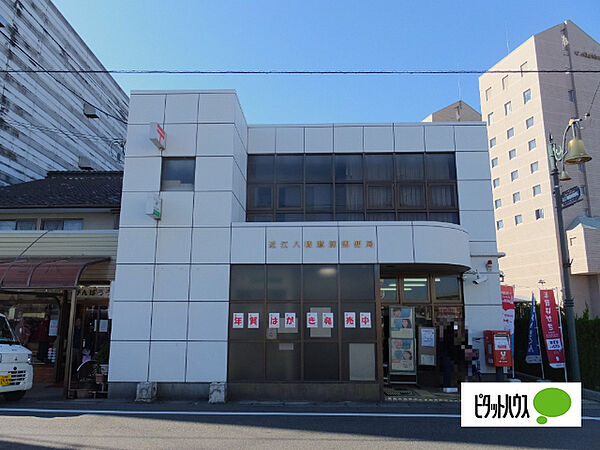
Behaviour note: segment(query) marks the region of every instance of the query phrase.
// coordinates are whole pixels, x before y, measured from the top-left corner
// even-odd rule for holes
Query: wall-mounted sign
[[[574,51],[574,53],[575,55],[590,59],[592,59],[600,61],[600,55],[599,55],[589,52]]]
[[[161,151],[166,148],[166,133],[164,129],[158,123],[154,122],[149,124],[149,138],[152,143]]]
[[[160,197],[157,193],[147,198],[145,210],[146,215],[150,216],[156,220],[160,220],[162,213],[162,202]]]
[[[88,297],[99,298],[110,298],[110,286],[82,286],[77,289],[77,295],[79,299]]]
[[[568,189],[562,192],[561,197],[562,208],[566,208],[573,205],[581,200],[581,191],[578,185]]]
[[[292,248],[336,248],[339,246],[341,248],[374,248],[374,240],[369,240],[364,241],[360,240],[349,241],[351,240],[342,240],[338,245],[338,241],[334,240],[327,240],[329,241],[322,240],[290,241],[281,240],[283,241],[268,241],[267,246],[270,249],[275,249],[279,248],[283,249]]]

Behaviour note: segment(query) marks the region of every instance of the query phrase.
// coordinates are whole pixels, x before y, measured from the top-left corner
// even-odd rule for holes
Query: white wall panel
[[[116,269],[116,281],[114,285],[113,299],[115,302],[124,301],[151,301],[153,295],[154,273],[154,265],[150,264],[145,265],[137,264],[117,264]]]
[[[191,266],[191,278],[190,301],[229,301],[229,265],[195,265]]]
[[[220,156],[227,155],[232,156],[234,153],[234,139],[237,138],[234,124],[198,124],[197,143],[197,156]]]
[[[390,124],[389,126],[364,126],[364,146],[365,152],[393,152],[394,150],[393,128]]]
[[[333,153],[333,129],[332,125],[327,127],[305,127],[305,149],[306,153]]]
[[[259,227],[247,227],[243,228],[237,227],[232,227],[231,255],[231,264],[265,264],[266,244],[265,237],[266,235],[265,228]]]
[[[130,341],[137,340],[146,341],[150,339],[150,331],[152,308],[152,302],[148,301],[144,302],[114,302],[112,306],[112,318],[111,339],[115,340]]]
[[[187,345],[185,342],[160,342],[156,341],[150,343],[149,381],[162,382],[181,382],[185,381],[185,369]]]
[[[302,263],[302,248],[303,244],[302,231],[302,227],[267,227],[267,263]],[[297,243],[296,247],[293,246]]]
[[[140,156],[145,157],[152,157],[161,156],[161,151],[149,140],[149,124],[144,124],[136,125],[130,124],[127,129],[127,133],[125,153],[127,157],[136,157]]]
[[[134,191],[157,192],[160,188],[161,164],[161,157],[141,157],[131,158],[127,157],[125,160],[125,166],[123,180],[123,192]]]
[[[481,180],[491,180],[490,169],[490,163],[488,151],[482,152],[456,152],[456,162],[457,180]]]
[[[363,126],[334,126],[334,152],[338,153],[351,152],[363,152]]]
[[[165,100],[165,95],[159,94],[150,94],[152,95],[138,94],[133,93],[131,96],[129,104],[129,113],[128,124],[146,124],[152,122],[156,122],[160,124],[164,124]]]
[[[413,230],[411,224],[404,226],[377,226],[377,246],[378,262],[383,263],[414,263]]]
[[[455,150],[453,126],[446,126],[432,125],[430,126],[425,126],[425,144],[427,152],[433,152],[437,151],[448,152],[452,152]]]
[[[151,337],[152,340],[186,340],[187,329],[186,325],[188,321],[188,302],[153,302]]]
[[[195,191],[208,191],[231,190],[233,182],[232,178],[233,172],[233,156],[229,157],[200,157],[196,158],[196,172]]]
[[[460,218],[461,226],[468,231],[471,240],[496,241],[494,213],[493,211],[468,211],[460,210]]]
[[[194,199],[194,193],[185,191],[168,191],[160,193],[162,204],[162,213],[161,218],[157,225],[160,227],[188,227],[192,226],[192,207]]]
[[[197,123],[198,115],[198,94],[185,93],[187,94],[168,94],[166,98],[165,119],[164,118],[165,124],[180,123]]]
[[[149,342],[126,342],[113,340],[111,343],[109,366],[109,382],[140,382],[148,380],[149,346]]]
[[[461,210],[493,210],[493,201],[492,197],[491,184],[489,180],[474,180],[462,181],[458,180],[457,184],[459,199],[459,205]]]
[[[304,153],[304,129],[301,127],[276,127],[276,153]]]
[[[462,265],[468,267],[470,266],[470,258],[469,235],[465,232],[457,228],[447,227],[440,223],[436,226],[432,224],[425,225],[423,221],[420,223],[424,225],[414,225],[414,232],[415,263],[440,263]]]
[[[196,154],[196,146],[197,124],[165,124],[166,140],[166,147],[162,154],[163,157],[194,157]]]
[[[394,148],[396,152],[421,152],[425,150],[424,131],[424,127],[420,126],[400,126],[394,125]]]
[[[119,230],[119,239],[117,253],[117,261],[120,263],[136,263],[140,264],[149,263],[154,263],[155,259],[155,251],[157,228],[123,228]]]
[[[153,198],[156,193],[134,192],[125,192],[122,194],[120,215],[120,227],[156,227],[157,223],[155,219],[146,214],[146,204],[149,198]]]
[[[373,263],[377,262],[377,245],[376,226],[346,227],[339,227],[339,247],[340,263]],[[367,247],[367,241],[373,241],[373,247]],[[344,241],[348,241],[348,247],[344,248]],[[354,243],[359,242],[359,247]]]
[[[188,296],[190,265],[156,265],[155,274],[154,297],[154,301],[188,301]]]
[[[303,227],[303,240],[305,243],[303,246],[303,255],[302,257],[303,263],[331,263],[336,264],[339,262],[338,231],[337,227]],[[330,247],[329,242],[335,242],[335,247]],[[310,247],[305,246],[307,241],[311,243]]]
[[[227,378],[227,342],[188,342],[186,382],[224,382]]]
[[[463,151],[487,151],[488,145],[487,129],[485,125],[480,126],[455,126],[455,131],[456,149],[458,152]]]
[[[235,123],[235,104],[237,101],[234,94],[230,93],[208,93],[206,94],[200,94],[198,121],[200,123]]]
[[[248,153],[250,154],[275,153],[275,137],[276,131],[275,127],[248,127]]]
[[[230,250],[231,232],[230,228],[223,227],[221,228],[195,228],[192,232],[192,263],[229,263],[230,259]]]
[[[194,340],[223,341],[227,340],[229,302],[190,302],[189,307],[189,321],[188,340]]]
[[[233,193],[220,191],[218,192],[196,192],[194,200],[193,223],[193,227],[206,226],[230,226],[232,219],[232,205]]]
[[[160,228],[158,234],[156,253],[156,259],[157,263],[171,263],[188,264],[191,260],[191,228]]]

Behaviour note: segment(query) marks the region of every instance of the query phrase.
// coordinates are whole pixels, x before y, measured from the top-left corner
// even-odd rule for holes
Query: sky
[[[547,0],[412,1],[242,0],[104,0],[98,1],[54,0],[55,4],[107,69],[284,70],[486,70],[531,36],[569,18],[599,42],[600,4],[598,0],[563,1]],[[478,75],[453,75],[114,75],[127,95],[133,90],[236,89],[248,123],[343,123],[421,121],[427,115],[461,99],[480,111]]]

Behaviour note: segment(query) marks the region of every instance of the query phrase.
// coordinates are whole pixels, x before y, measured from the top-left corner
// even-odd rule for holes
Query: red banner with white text
[[[540,317],[545,345],[546,347],[549,365],[554,368],[565,368],[565,362],[563,340],[558,313],[553,290],[540,290]]]

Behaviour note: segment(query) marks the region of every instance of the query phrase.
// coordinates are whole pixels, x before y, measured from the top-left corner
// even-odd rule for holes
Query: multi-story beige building
[[[600,45],[571,21],[566,21],[531,37],[479,78],[483,121],[487,121],[498,249],[507,255],[499,261],[505,276],[505,284],[514,285],[516,297],[527,299],[540,288],[556,288],[560,299],[564,295],[556,214],[547,148],[548,136],[552,135],[556,143],[562,145],[562,135],[571,117],[591,116],[581,124],[581,135],[592,161],[582,166],[565,166],[572,179],[561,183],[561,190],[580,187],[581,200],[563,211],[572,268],[572,291],[578,315],[588,308],[593,316],[600,315],[600,253],[592,250],[599,247],[600,183],[600,107],[600,73],[589,70],[600,70]]]

